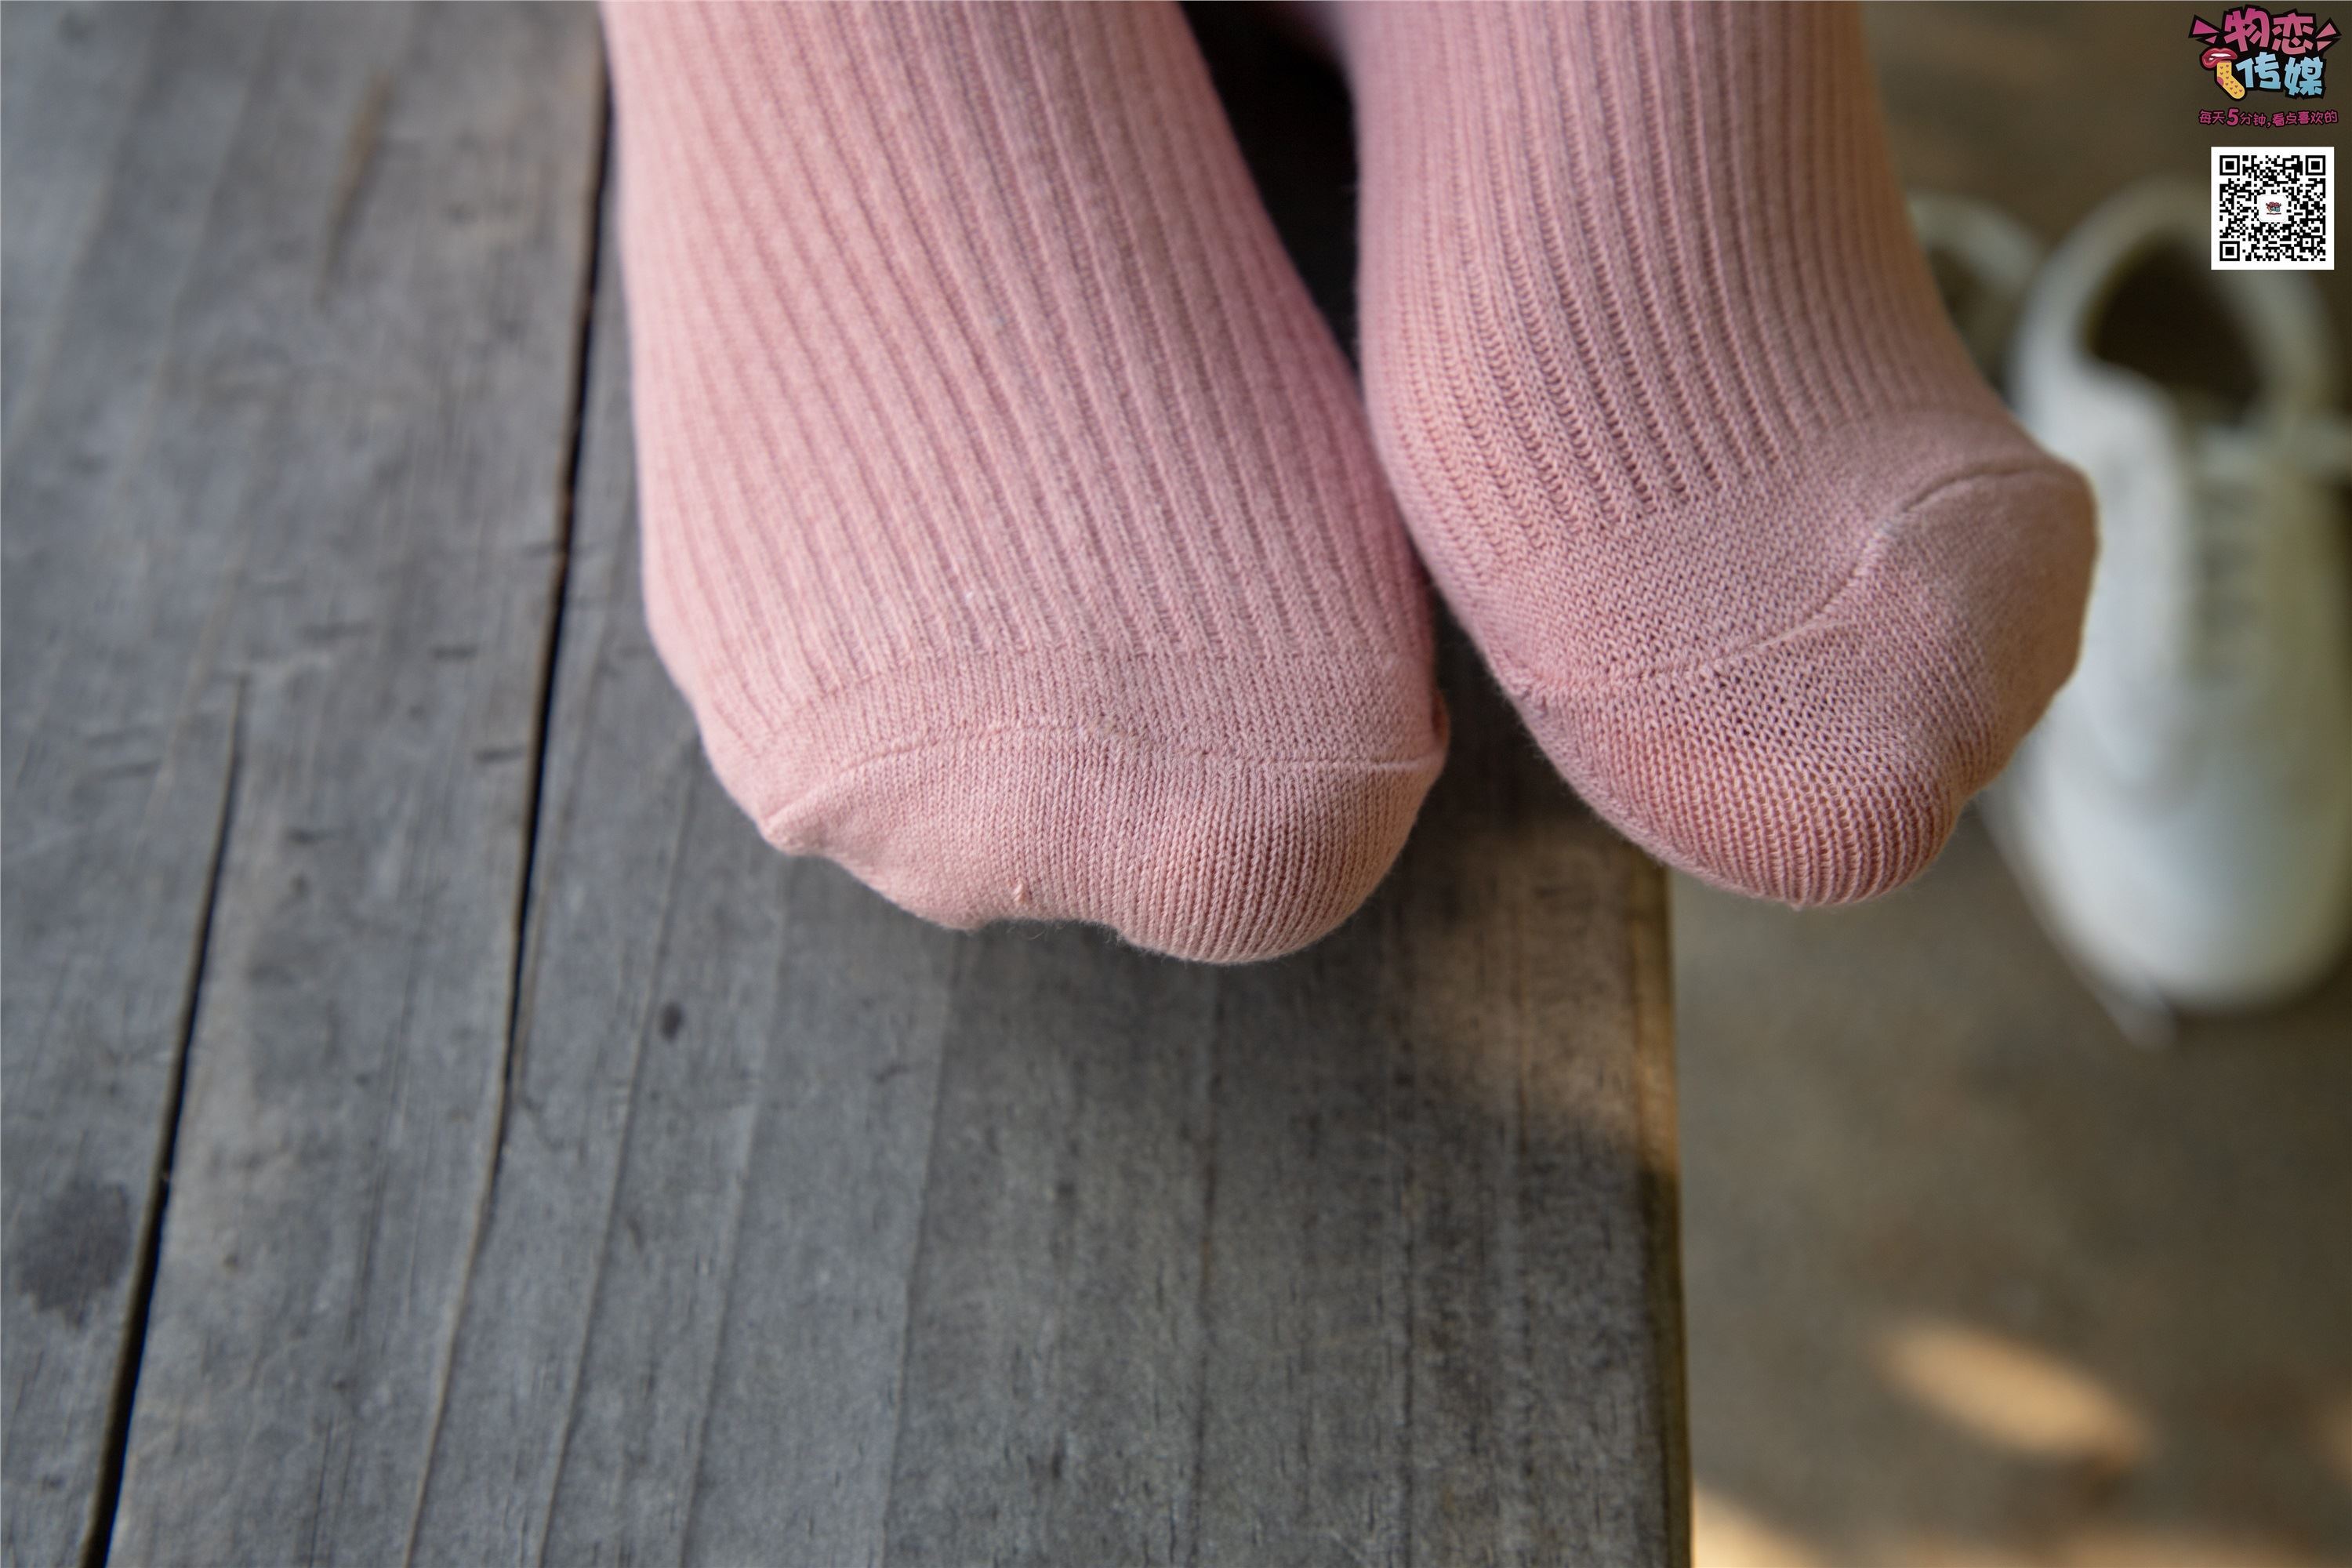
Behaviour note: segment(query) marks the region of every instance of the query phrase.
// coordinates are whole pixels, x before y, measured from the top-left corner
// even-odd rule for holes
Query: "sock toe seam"
[[[1039,738],[1075,750],[1088,742],[1112,747],[1148,760],[1162,759],[1225,763],[1302,773],[1318,772],[1358,775],[1411,774],[1442,764],[1447,749],[1444,742],[1413,756],[1398,759],[1266,755],[1175,745],[1123,735],[1062,726],[1018,724],[953,732],[863,754],[784,801],[761,813],[758,819],[764,835],[818,794],[845,785],[870,768],[927,752],[978,743],[989,749],[1009,748],[1009,743]]]
[[[1595,697],[1618,696],[1662,679],[1710,673],[1834,625],[1847,602],[1874,579],[1902,529],[1921,509],[1947,493],[1976,483],[2020,480],[2068,487],[2079,482],[2070,470],[2053,469],[2047,462],[2022,462],[1969,471],[1935,481],[1914,494],[1876,525],[1845,576],[1813,608],[1790,626],[1732,647],[1662,663],[1582,679],[1553,675],[1521,665],[1491,648],[1488,656],[1515,696],[1544,705]]]

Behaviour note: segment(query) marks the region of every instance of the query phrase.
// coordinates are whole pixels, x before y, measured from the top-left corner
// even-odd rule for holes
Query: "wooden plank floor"
[[[5,574],[0,1026],[5,1563],[1683,1563],[1686,1546],[1671,1050],[1660,875],[1572,802],[1456,641],[1445,655],[1455,753],[1396,873],[1342,932],[1296,959],[1234,971],[1167,963],[1078,929],[941,932],[902,915],[830,866],[774,856],[714,784],[638,609],[624,302],[607,232],[605,94],[593,12],[570,6],[86,7],[0,9]]]

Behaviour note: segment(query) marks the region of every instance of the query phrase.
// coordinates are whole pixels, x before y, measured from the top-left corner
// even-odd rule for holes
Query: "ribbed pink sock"
[[[1934,857],[1966,798],[1992,777],[2073,665],[2093,547],[2087,489],[2021,435],[1979,378],[1943,316],[1893,180],[1857,17],[1850,7],[1351,5],[1338,15],[1363,150],[1363,362],[1375,436],[1423,560],[1556,764],[1595,806],[1661,858],[1719,885],[1802,904],[1862,898],[1900,883]]]
[[[1145,948],[1210,961],[1264,958],[1307,943],[1349,915],[1387,869],[1442,759],[1425,591],[1376,463],[1346,364],[1278,247],[1179,12],[1165,3],[1126,7],[610,5],[649,623],[663,660],[692,704],[717,773],[777,847],[831,857],[906,909],[957,927],[1004,917],[1097,921]]]

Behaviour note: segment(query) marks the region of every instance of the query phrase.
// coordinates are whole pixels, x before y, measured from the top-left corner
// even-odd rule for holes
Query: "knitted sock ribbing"
[[[909,910],[959,927],[1004,917],[1100,921],[1145,948],[1213,961],[1265,957],[1305,944],[1350,913],[1391,864],[1443,756],[1424,588],[1373,458],[1346,364],[1290,268],[1253,189],[1183,21],[1173,6],[610,5],[604,11],[616,89],[649,626],[664,662],[690,700],[717,773],[776,846],[831,857]]]
[[[1801,904],[1860,898],[1900,883],[1933,858],[1968,796],[1991,778],[2073,666],[2093,551],[2088,489],[2020,432],[1977,375],[1944,318],[1892,177],[1858,20],[1850,7],[1357,4],[1336,13],[1355,95],[1363,167],[1362,348],[1374,435],[1424,561],[1549,755],[1591,803],[1661,858],[1720,885]]]

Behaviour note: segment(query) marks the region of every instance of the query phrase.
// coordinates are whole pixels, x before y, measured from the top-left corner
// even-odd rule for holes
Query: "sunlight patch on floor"
[[[1828,1559],[1796,1539],[1703,1485],[1694,1486],[1692,1510],[1692,1568],[1828,1568]]]
[[[2189,1531],[2178,1531],[2093,1527],[2066,1533],[2039,1547],[1997,1546],[1921,1536],[1902,1537],[1874,1543],[1858,1561],[1886,1568],[2313,1568],[2313,1558],[2259,1543]],[[1725,1563],[1696,1563],[1694,1568],[1746,1568],[1736,1559]]]
[[[2151,1443],[2147,1425],[2125,1402],[2080,1368],[2011,1337],[1939,1320],[1923,1319],[1898,1325],[1882,1337],[1876,1348],[1879,1371],[1893,1385],[1939,1416],[1989,1444],[2037,1458],[2094,1460],[2123,1468],[2137,1461]]]

